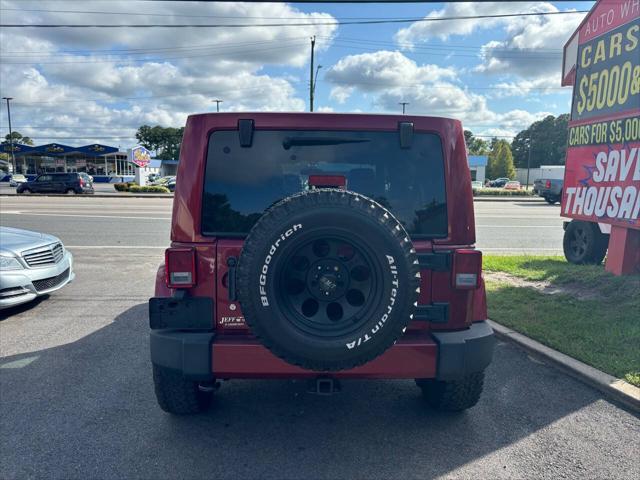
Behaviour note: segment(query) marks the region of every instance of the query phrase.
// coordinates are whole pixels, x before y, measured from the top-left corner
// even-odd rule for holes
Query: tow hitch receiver
[[[341,387],[340,383],[337,379],[324,377],[320,377],[318,378],[309,380],[308,385],[308,392],[314,394],[328,396],[341,391]]]

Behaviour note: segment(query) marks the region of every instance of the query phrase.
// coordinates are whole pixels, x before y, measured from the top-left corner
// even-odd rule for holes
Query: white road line
[[[477,246],[478,250],[485,251],[520,251],[526,253],[541,251],[553,251],[557,252],[562,253],[562,248],[556,248],[526,247],[485,247]]]
[[[560,229],[563,227],[560,225],[476,225],[476,228],[537,228],[535,229],[542,228],[547,228]]]
[[[41,215],[48,214],[52,215],[59,214],[63,214],[90,215],[92,210],[98,213],[97,208],[89,211],[71,209],[67,210],[50,207],[45,209],[26,208],[24,207],[20,209],[12,209],[0,210],[0,214],[4,213],[15,214],[19,213],[28,214],[36,214]],[[132,215],[163,215],[170,216],[172,212],[164,210],[151,211],[137,210],[128,210],[118,209],[100,208],[99,213],[103,215],[117,215],[121,214]]]
[[[152,220],[171,220],[171,217],[154,217],[132,216],[104,215],[93,215],[71,214],[45,213],[35,213],[12,211],[5,211],[0,213],[0,215],[6,214],[13,215],[41,216],[71,217],[94,218],[102,218],[125,219]]]
[[[149,246],[145,245],[139,246],[109,245],[65,245],[65,248],[70,249],[134,249],[138,250],[153,249],[165,249],[169,246]]]
[[[480,218],[491,219],[526,219],[530,220],[533,219],[537,220],[542,219],[559,220],[565,220],[564,217],[545,215],[527,215],[529,216],[510,215],[506,214],[502,215],[492,215],[476,214],[475,217],[476,219]]]

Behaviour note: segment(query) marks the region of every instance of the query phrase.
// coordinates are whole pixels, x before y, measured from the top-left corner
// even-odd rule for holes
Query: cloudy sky
[[[543,115],[569,112],[571,89],[559,88],[562,47],[585,14],[559,15],[357,25],[334,25],[335,21],[464,16],[588,10],[594,2],[517,2],[426,4],[275,4],[119,1],[0,0],[0,23],[165,24],[192,24],[196,23],[252,25],[244,28],[159,28],[77,29],[3,28],[0,32],[0,94],[12,97],[12,127],[39,143],[55,142],[76,145],[97,142],[126,148],[135,143],[134,133],[139,125],[183,126],[188,114],[215,111],[214,98],[222,99],[222,111],[303,111],[308,108],[309,37],[316,35],[316,63],[321,65],[316,93],[316,111],[396,113],[402,109],[398,102],[407,101],[408,113],[460,118],[470,130],[482,135],[513,135]],[[3,136],[9,131],[4,107],[0,127]],[[276,23],[305,23],[300,26],[258,26]]]

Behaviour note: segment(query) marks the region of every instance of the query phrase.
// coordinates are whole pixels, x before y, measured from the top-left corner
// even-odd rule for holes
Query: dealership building
[[[44,145],[34,146],[18,144],[13,144],[13,155],[15,159],[15,173],[22,174],[32,178],[41,173],[66,172],[83,172],[93,176],[95,182],[113,182],[133,179],[137,166],[129,162],[127,152],[122,152],[116,147],[99,144],[93,144],[77,147],[54,143]],[[175,175],[177,167],[177,160],[154,160],[144,169],[146,173],[156,173],[162,175]],[[1,145],[1,152],[11,155],[11,145],[5,143]]]
[[[468,160],[472,181],[480,181],[484,183],[486,178],[486,168],[488,161],[488,156],[479,156],[469,155]]]

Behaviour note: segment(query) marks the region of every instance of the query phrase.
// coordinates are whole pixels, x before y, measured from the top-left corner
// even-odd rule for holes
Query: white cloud
[[[556,87],[560,86],[560,76],[562,56],[562,49],[569,37],[577,27],[584,16],[582,14],[571,15],[515,18],[505,26],[507,39],[503,41],[492,41],[482,46],[481,54],[482,62],[475,70],[486,73],[512,74],[527,79],[538,81],[537,86]]]
[[[497,90],[491,94],[491,98],[499,98],[519,96],[522,97],[527,96],[534,92],[537,95],[558,93],[563,90],[570,92],[570,89],[561,89],[558,84],[559,80],[558,75],[550,75],[528,80],[521,80],[506,82],[500,82],[491,86]],[[537,97],[528,100],[532,100],[541,101]]]
[[[340,104],[344,104],[352,94],[356,87],[348,86],[336,86],[332,88],[330,94],[330,98],[336,101]]]
[[[468,91],[465,87],[458,84],[455,71],[433,65],[420,65],[398,52],[381,51],[377,52],[344,57],[333,67],[328,70],[324,79],[337,85],[332,89],[332,97],[338,101],[345,101],[348,97],[358,93],[371,96],[372,108],[379,111],[397,113],[399,109],[399,102],[408,101],[408,112],[420,115],[441,116],[460,119],[465,123],[481,129],[498,128],[510,134],[518,131],[527,126],[533,121],[545,116],[547,112],[530,113],[524,110],[513,110],[503,113],[494,112],[488,105],[488,97]]]
[[[444,41],[453,36],[467,36],[482,30],[494,30],[504,33],[506,40],[493,40],[482,46],[479,56],[481,63],[475,68],[476,72],[505,74],[519,76],[526,79],[546,78],[545,87],[559,87],[559,75],[564,44],[583,18],[585,14],[522,16],[432,22],[417,22],[396,32],[395,39],[402,48],[411,49],[417,44],[436,38]],[[492,2],[480,3],[450,3],[441,9],[430,12],[425,18],[440,18],[444,17],[511,14],[523,12],[559,12],[558,8],[547,2]]]
[[[488,18],[447,21],[438,21],[416,22],[405,28],[400,29],[395,35],[395,41],[409,49],[414,44],[433,38],[445,40],[454,35],[463,36],[469,35],[478,30],[494,29],[495,27],[512,21],[514,17]],[[449,3],[444,8],[430,12],[424,18],[435,18],[469,16],[509,14],[528,12],[551,11],[557,9],[549,3],[543,2],[488,2],[484,3],[474,2],[460,3]]]
[[[213,110],[212,98],[223,98],[223,110],[303,110],[306,102],[296,94],[295,76],[290,71],[281,75],[266,72],[264,68],[298,69],[308,63],[309,35],[318,35],[316,50],[320,53],[329,47],[337,26],[317,25],[282,28],[266,28],[260,27],[204,29],[193,28],[89,29],[14,29],[0,32],[2,63],[0,67],[0,94],[14,97],[12,115],[13,125],[48,125],[52,128],[20,129],[22,133],[44,142],[49,137],[95,135],[93,139],[66,139],[67,143],[87,143],[105,135],[122,137],[102,141],[132,143],[135,130],[143,123],[181,127],[189,114]],[[138,2],[112,1],[99,6],[88,3],[79,8],[77,2],[61,1],[45,8],[53,10],[105,10],[123,13],[119,15],[19,12],[6,8],[25,8],[20,1],[1,1],[3,23],[193,23],[269,23],[281,18],[300,18],[315,21],[334,20],[328,13],[305,13],[288,4],[155,2],[152,12],[166,16],[147,16]]]
[[[327,71],[324,79],[336,85],[331,92],[331,98],[343,104],[353,92],[355,87],[365,92],[374,92],[390,88],[437,82],[444,79],[456,79],[456,72],[450,68],[443,68],[433,64],[420,65],[408,58],[400,52],[383,50],[375,52],[347,56],[341,59]]]

